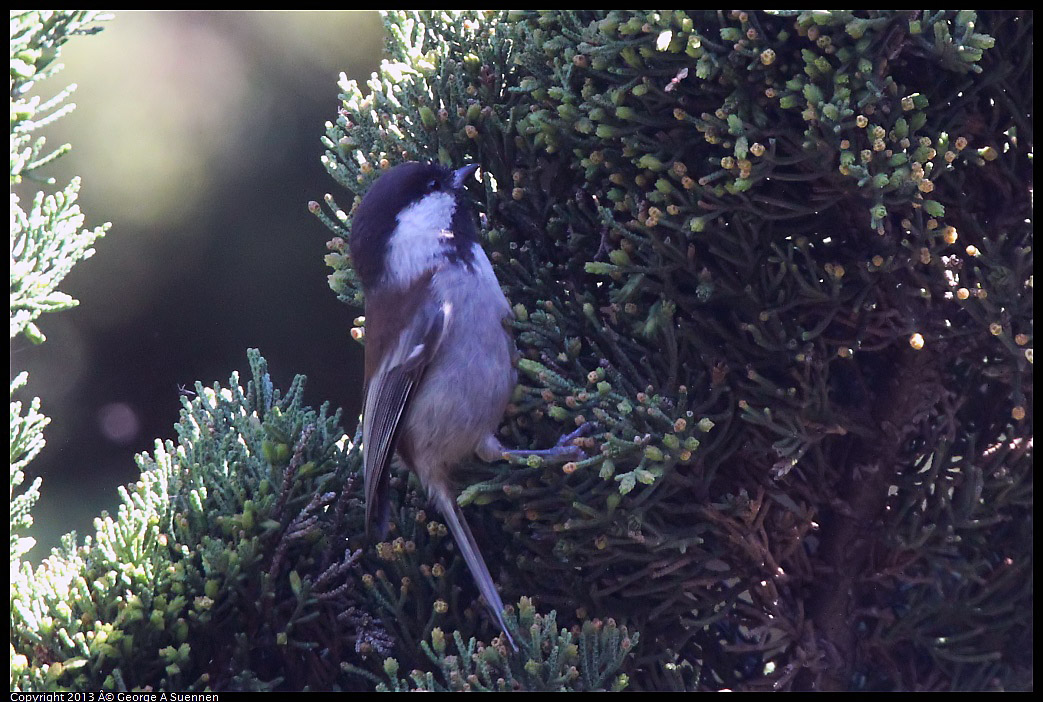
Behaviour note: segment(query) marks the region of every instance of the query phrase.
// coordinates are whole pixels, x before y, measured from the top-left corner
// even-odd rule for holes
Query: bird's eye
[[[432,192],[440,190],[440,184],[438,180],[432,177],[426,184],[426,189],[428,192]]]

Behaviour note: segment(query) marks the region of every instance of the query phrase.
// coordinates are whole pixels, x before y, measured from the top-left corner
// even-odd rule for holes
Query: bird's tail
[[[457,545],[460,550],[477,585],[513,650],[517,651],[518,649],[506,625],[503,615],[504,606],[463,514],[455,500],[447,492],[435,491],[434,502],[445,519]]]

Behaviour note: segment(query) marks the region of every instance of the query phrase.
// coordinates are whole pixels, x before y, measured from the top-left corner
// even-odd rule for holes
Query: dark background
[[[344,423],[350,431],[358,415],[361,349],[348,336],[355,311],[338,302],[327,286],[324,257],[330,233],[307,209],[307,203],[331,191],[343,204],[351,201],[320,164],[325,121],[336,119],[339,72],[362,82],[377,68],[384,39],[376,12],[119,11],[99,35],[73,38],[62,50],[63,71],[37,85],[33,92],[46,99],[73,82],[76,111],[42,131],[51,147],[70,141],[74,150],[45,169],[61,189],[77,174],[83,178],[80,200],[89,228],[112,221],[94,256],[76,266],[59,289],[81,301],[78,308],[42,316],[37,324],[49,338],[39,347],[19,337],[12,342],[11,376],[28,369],[30,382],[18,399],[42,398],[42,412],[53,420],[45,430],[46,447],[27,469],[27,482],[42,475],[42,496],[34,510],[36,546],[28,558],[38,561],[71,529],[84,536],[101,510],[117,510],[117,486],[137,479],[134,454],[152,450],[156,438],[174,438],[180,405],[178,385],[225,383],[234,369],[249,378],[245,348],[258,347],[267,359],[276,386],[284,390],[297,372],[308,376],[305,401],[314,407],[326,400],[345,409]],[[35,186],[19,193],[26,208]]]

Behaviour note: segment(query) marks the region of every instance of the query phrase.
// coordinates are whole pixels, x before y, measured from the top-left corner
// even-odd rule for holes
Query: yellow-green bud
[[[436,126],[437,122],[436,116],[431,108],[425,105],[419,108],[419,113],[423,126],[427,129],[432,129]]]

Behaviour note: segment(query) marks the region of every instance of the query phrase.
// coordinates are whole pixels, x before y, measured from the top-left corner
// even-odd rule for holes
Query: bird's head
[[[479,166],[475,163],[453,170],[435,163],[405,162],[390,169],[381,175],[365,194],[354,215],[349,246],[354,266],[366,291],[380,285],[408,285],[433,266],[441,264],[443,258],[448,261],[466,260],[477,237],[470,205],[464,188]]]

